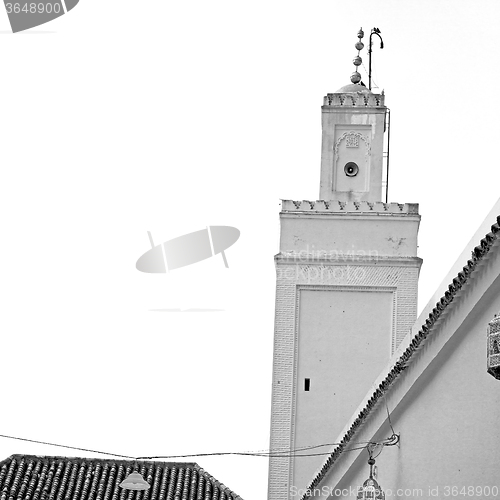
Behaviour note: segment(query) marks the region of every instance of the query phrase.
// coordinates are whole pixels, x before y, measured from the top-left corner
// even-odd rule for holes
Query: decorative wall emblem
[[[358,148],[359,146],[359,134],[357,135],[354,133],[349,133],[346,137],[346,148]]]
[[[339,148],[342,141],[346,139],[346,147],[359,147],[360,139],[365,143],[366,148],[365,159],[367,163],[369,158],[371,154],[371,146],[369,142],[368,138],[359,132],[352,131],[348,131],[343,133],[337,140],[334,148],[335,162],[337,162],[339,158]]]
[[[487,372],[497,379],[500,379],[500,315],[496,315],[488,325],[487,334],[487,343],[488,347],[487,358]]]

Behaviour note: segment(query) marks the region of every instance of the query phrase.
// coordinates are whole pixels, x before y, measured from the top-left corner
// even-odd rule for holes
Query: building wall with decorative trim
[[[328,208],[315,204],[316,212],[304,210],[312,206],[285,202],[282,214],[280,253],[275,258],[277,275],[271,437],[271,450],[287,450],[331,442],[359,403],[374,379],[409,331],[417,316],[417,286],[421,260],[416,257],[416,236],[420,219],[416,205],[380,204],[379,210],[354,204],[331,202]],[[269,499],[288,499],[292,486],[303,489],[321,463],[323,456],[298,457],[275,457],[270,459]],[[335,204],[343,208],[343,213],[325,212]],[[304,388],[305,378],[310,382],[310,390]],[[302,306],[304,294],[309,296],[306,305]]]

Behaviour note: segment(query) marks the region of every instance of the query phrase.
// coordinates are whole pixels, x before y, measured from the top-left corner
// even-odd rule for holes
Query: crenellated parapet
[[[418,215],[418,204],[414,203],[408,203],[404,204],[394,203],[359,201],[319,200],[315,201],[304,200],[300,201],[288,200],[282,200],[282,212],[306,212],[329,213],[366,213],[389,214],[399,214]]]
[[[330,93],[325,96],[323,106],[349,107],[383,107],[385,98],[384,94],[374,94],[370,92],[346,92],[344,93]]]

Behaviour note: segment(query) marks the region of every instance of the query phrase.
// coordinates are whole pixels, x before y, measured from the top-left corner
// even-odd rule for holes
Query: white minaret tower
[[[276,451],[296,450],[270,459],[269,482],[269,500],[298,499],[324,461],[326,455],[302,457],[328,451],[331,447],[308,448],[335,442],[372,384],[416,319],[417,307],[417,284],[421,261],[417,256],[417,236],[420,219],[418,205],[382,202],[383,154],[387,110],[383,94],[375,94],[360,83],[361,77],[357,71],[351,77],[352,83],[325,97],[322,109],[322,151],[319,201],[282,201],[280,252],[275,257],[277,277],[270,448]],[[361,30],[354,65],[362,64],[358,53],[363,47]]]

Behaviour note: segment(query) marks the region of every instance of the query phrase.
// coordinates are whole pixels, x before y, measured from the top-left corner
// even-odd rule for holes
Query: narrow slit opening
[[[305,378],[304,383],[304,389],[305,391],[309,391],[310,389],[310,380],[309,378]]]

